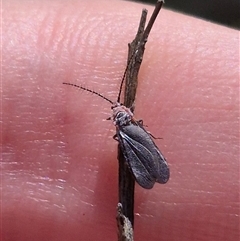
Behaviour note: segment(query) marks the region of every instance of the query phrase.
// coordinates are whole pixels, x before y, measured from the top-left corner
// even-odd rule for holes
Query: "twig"
[[[143,9],[137,33],[135,39],[127,46],[129,47],[128,54],[128,59],[127,63],[125,88],[124,97],[124,102],[123,104],[127,107],[134,109],[134,105],[136,93],[138,82],[138,74],[142,61],[146,43],[150,32],[156,18],[163,4],[163,1],[158,1],[156,5],[153,13],[150,19],[146,28],[145,27],[147,14],[147,10]],[[118,225],[118,234],[119,232],[118,241],[133,241],[134,214],[134,192],[135,182],[133,176],[128,167],[125,160],[122,152],[119,145],[118,148],[119,172],[119,199],[117,219]]]
[[[128,218],[123,215],[122,204],[118,203],[117,210],[117,217],[118,231],[118,240],[125,241],[133,241],[133,231],[131,223]]]
[[[138,45],[138,43],[142,37],[144,30],[145,24],[146,22],[147,10],[143,9],[140,21],[138,31],[135,38],[129,46],[128,57],[128,63],[126,75],[126,79],[124,99],[124,106],[128,107],[132,107],[134,103],[136,93],[137,85],[137,79],[138,71],[136,68],[136,53],[135,55]],[[122,205],[123,213],[130,221],[133,227],[134,225],[134,193],[135,181],[132,174],[129,169],[124,158],[119,145],[118,149],[119,171],[119,201]],[[138,68],[139,70],[140,64]]]

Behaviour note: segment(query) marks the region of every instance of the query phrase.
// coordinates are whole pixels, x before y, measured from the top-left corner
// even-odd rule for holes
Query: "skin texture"
[[[143,5],[129,2],[114,1],[21,1],[3,1],[2,74],[2,126],[1,217],[1,240],[35,241],[42,240],[85,240],[116,240],[116,225],[115,220],[117,200],[117,143],[111,138],[115,133],[113,124],[105,119],[112,115],[109,103],[93,95],[62,84],[63,81],[80,84],[99,92],[115,101],[121,78],[125,68],[127,53],[127,43],[134,38]],[[152,190],[145,190],[136,185],[135,206],[135,240],[202,241],[233,241],[238,240],[239,228],[239,61],[239,32],[228,28],[163,9],[160,13],[150,35],[139,77],[135,114],[135,119],[143,119],[149,132],[164,139],[155,141],[167,159],[171,170],[171,178],[166,185],[156,184]],[[146,6],[151,14],[153,6]]]

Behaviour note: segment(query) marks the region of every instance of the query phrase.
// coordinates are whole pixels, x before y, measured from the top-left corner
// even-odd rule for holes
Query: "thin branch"
[[[138,82],[138,75],[141,64],[142,61],[146,43],[150,32],[158,14],[163,4],[163,1],[158,1],[156,5],[153,13],[145,29],[146,24],[147,10],[143,9],[137,33],[134,40],[129,44],[128,57],[126,71],[124,75],[126,74],[126,78],[124,96],[124,100],[123,104],[127,107],[134,109],[134,105],[136,94]],[[133,241],[134,214],[134,193],[135,181],[132,174],[129,169],[125,160],[122,152],[119,145],[118,148],[119,172],[119,199],[117,219],[118,227],[118,241]]]

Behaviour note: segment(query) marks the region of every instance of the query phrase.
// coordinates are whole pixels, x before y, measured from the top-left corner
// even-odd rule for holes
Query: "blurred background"
[[[184,13],[188,15],[196,16],[196,17],[204,19],[223,25],[233,28],[240,29],[240,0],[165,0],[164,8],[172,9],[172,10]],[[142,0],[140,1],[136,0],[136,2],[143,2],[151,4],[155,4],[157,0]]]

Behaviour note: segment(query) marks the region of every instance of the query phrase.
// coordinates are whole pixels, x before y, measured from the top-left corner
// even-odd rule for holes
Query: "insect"
[[[114,137],[119,143],[125,159],[137,183],[142,187],[146,189],[151,189],[156,182],[163,184],[167,182],[169,178],[170,174],[169,168],[166,160],[158,148],[155,144],[151,136],[145,129],[143,125],[142,121],[137,121],[133,116],[131,109],[126,107],[120,103],[120,99],[123,83],[125,77],[126,70],[123,76],[117,100],[118,101],[114,102],[99,93],[79,85],[74,84],[65,82],[62,84],[68,85],[79,88],[92,93],[98,96],[112,104],[112,116],[107,119],[112,119],[114,124],[116,127],[116,134]]]

